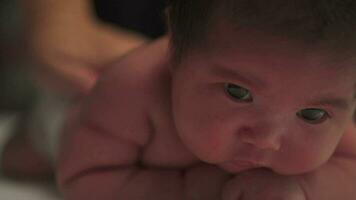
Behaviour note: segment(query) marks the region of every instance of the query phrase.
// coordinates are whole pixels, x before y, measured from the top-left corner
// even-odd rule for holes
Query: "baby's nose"
[[[270,150],[277,151],[280,149],[281,145],[281,134],[277,130],[273,130],[269,128],[259,128],[245,127],[241,127],[238,131],[239,140],[243,143],[251,145],[258,149],[265,150]]]

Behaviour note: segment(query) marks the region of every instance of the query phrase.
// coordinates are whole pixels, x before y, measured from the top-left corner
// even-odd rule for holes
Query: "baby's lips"
[[[220,165],[223,169],[231,173],[238,173],[242,171],[255,168],[262,167],[262,165],[252,162],[248,161],[236,160],[232,161],[229,161],[224,163]]]

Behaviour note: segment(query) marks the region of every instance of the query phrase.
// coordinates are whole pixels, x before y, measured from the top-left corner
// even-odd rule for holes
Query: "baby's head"
[[[188,148],[200,159],[209,163],[216,164],[234,173],[244,169],[263,166],[283,174],[297,174],[315,169],[327,161],[335,150],[347,126],[351,124],[356,105],[356,61],[353,56],[356,51],[356,0],[273,0],[269,1],[255,0],[178,0],[172,2],[169,12],[169,24],[174,67],[172,93],[174,118],[179,135]]]

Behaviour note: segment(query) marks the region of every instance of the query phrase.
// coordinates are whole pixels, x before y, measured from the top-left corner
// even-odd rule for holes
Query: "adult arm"
[[[40,85],[67,95],[76,95],[86,93],[92,88],[102,67],[112,62],[124,54],[145,42],[146,38],[138,34],[119,27],[114,27],[99,20],[95,15],[91,0],[20,0],[23,9],[27,40],[30,53],[34,63],[33,70]]]

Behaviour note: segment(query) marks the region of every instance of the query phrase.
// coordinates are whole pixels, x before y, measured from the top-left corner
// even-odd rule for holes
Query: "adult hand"
[[[301,187],[298,183],[295,177],[291,176],[284,176],[276,174],[274,172],[264,169],[257,169],[253,170],[247,171],[237,175],[232,179],[224,185],[223,194],[223,200],[306,200],[306,197]]]
[[[129,51],[139,46],[147,40],[143,37],[122,29],[116,28],[98,21],[89,17],[85,19],[81,18],[63,19],[54,15],[30,27],[29,41],[29,45],[35,65],[34,69],[36,80],[38,80],[40,85],[56,91],[66,95],[79,95],[87,93],[95,83],[99,72],[104,67]]]

